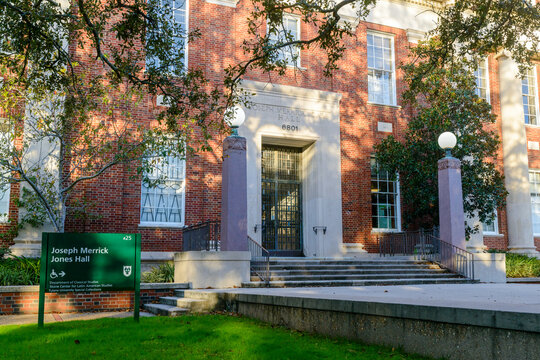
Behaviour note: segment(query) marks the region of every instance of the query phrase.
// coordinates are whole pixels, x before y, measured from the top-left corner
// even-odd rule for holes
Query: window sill
[[[373,102],[368,101],[368,105],[372,105],[379,106],[388,107],[397,109],[401,109],[402,107],[398,105],[388,104]]]
[[[540,128],[540,123],[539,125],[529,124],[523,124],[527,127],[534,128]],[[540,237],[540,234],[539,235]]]
[[[486,237],[504,237],[504,234],[495,233],[483,232],[483,236]]]
[[[372,229],[371,232],[373,234],[390,233],[396,233],[401,232],[401,230],[395,229]]]
[[[141,223],[137,226],[140,228],[171,228],[180,229],[185,228],[185,225],[181,224],[167,223]]]
[[[307,68],[305,67],[299,66],[301,65],[287,64],[286,67],[288,69],[297,69],[303,71],[307,70]]]

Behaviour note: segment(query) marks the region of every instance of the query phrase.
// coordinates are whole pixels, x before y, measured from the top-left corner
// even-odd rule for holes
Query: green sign
[[[135,316],[138,321],[138,311],[140,279],[140,234],[69,233],[44,233],[42,239],[41,274],[40,285],[39,323],[42,327],[44,308],[44,293],[49,292],[55,293],[130,290],[135,290]]]

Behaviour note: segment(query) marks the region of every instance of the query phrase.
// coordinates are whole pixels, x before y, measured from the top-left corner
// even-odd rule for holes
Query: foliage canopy
[[[203,34],[196,28],[186,29],[175,21],[175,2],[164,0],[0,0],[0,68],[3,78],[0,103],[5,131],[0,143],[0,177],[3,183],[23,183],[27,191],[22,203],[41,215],[28,221],[39,222],[50,221],[58,231],[63,231],[66,215],[70,210],[86,212],[86,208],[74,194],[75,190],[121,165],[137,167],[140,176],[169,155],[181,156],[194,151],[212,151],[211,139],[228,131],[224,119],[227,108],[247,98],[238,88],[242,78],[255,68],[276,75],[285,73],[288,63],[280,58],[280,52],[289,47],[304,49],[316,47],[326,54],[325,75],[330,76],[339,66],[345,47],[343,39],[354,36],[357,22],[366,19],[377,0],[250,0],[251,12],[247,19],[248,31],[242,45],[244,54],[237,63],[226,68],[219,79],[196,64],[185,66],[184,44],[197,41]],[[479,56],[505,49],[521,63],[528,64],[538,51],[539,5],[532,6],[524,0],[493,1],[477,0],[457,0],[450,3],[435,1],[432,11],[437,12],[440,20],[430,35],[441,39],[440,44],[419,55],[425,64],[410,82],[413,87],[432,71],[466,55]],[[294,13],[316,30],[297,40],[284,28],[283,13]],[[150,124],[137,117],[137,107],[160,95],[167,106],[155,108],[155,121]],[[51,145],[36,159],[28,156],[44,143]]]

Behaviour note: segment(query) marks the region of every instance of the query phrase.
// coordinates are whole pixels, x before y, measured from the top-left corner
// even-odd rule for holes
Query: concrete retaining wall
[[[219,297],[221,306],[252,318],[298,330],[321,334],[333,337],[342,337],[369,343],[403,348],[407,352],[416,353],[437,358],[476,360],[523,359],[538,359],[540,352],[540,314],[415,305],[307,298],[302,298],[266,295],[224,293],[219,294],[209,292],[208,296]],[[185,291],[188,297],[190,291]]]

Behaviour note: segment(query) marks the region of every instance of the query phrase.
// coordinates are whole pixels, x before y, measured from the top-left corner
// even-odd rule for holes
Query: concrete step
[[[437,273],[429,274],[431,273],[415,274],[385,274],[381,275],[377,274],[367,275],[357,275],[353,274],[349,275],[293,275],[271,276],[270,281],[302,281],[325,280],[329,281],[338,280],[370,280],[403,279],[421,279],[425,278],[430,279],[439,278],[443,279],[450,278],[459,278],[459,275],[451,273]],[[259,281],[259,276],[254,275],[250,277],[252,281]]]
[[[439,268],[429,269],[421,269],[412,268],[408,269],[387,269],[383,270],[377,269],[365,269],[329,270],[324,269],[318,270],[280,270],[270,271],[270,275],[273,276],[300,275],[369,275],[374,274],[378,275],[391,274],[414,274],[437,273],[448,273],[448,270]],[[264,270],[258,270],[259,274],[265,274]],[[257,275],[252,272],[252,276]]]
[[[159,303],[180,308],[184,308],[189,310],[191,312],[201,313],[205,312],[209,312],[212,308],[210,302],[204,299],[198,299],[179,297],[161,297]]]
[[[144,307],[145,309],[153,314],[163,316],[168,316],[173,317],[185,314],[189,311],[189,309],[163,304],[145,304]]]
[[[399,265],[386,264],[366,265],[300,265],[288,265],[285,264],[281,265],[273,265],[269,267],[270,271],[290,270],[301,271],[324,270],[328,271],[347,270],[396,270],[419,269],[439,269],[439,266],[435,264],[421,264]],[[266,266],[252,265],[252,268],[257,271],[261,271],[266,270]]]
[[[432,279],[428,278],[419,278],[417,279],[395,279],[373,280],[337,280],[327,281],[323,280],[307,281],[270,281],[269,286],[272,287],[315,287],[354,286],[392,285],[412,285],[435,284],[445,284],[468,283],[475,283],[476,281],[463,278],[436,278]],[[257,287],[265,287],[265,283],[260,281],[253,281],[242,283],[242,287],[250,288]]]
[[[406,265],[425,264],[430,262],[423,260],[419,259],[417,260],[344,260],[346,261],[338,260],[328,260],[324,261],[314,260],[282,260],[276,261],[270,260],[269,263],[270,266],[275,265],[287,265],[291,266],[300,265],[314,266],[329,265],[379,265],[383,264],[390,265]],[[257,261],[252,261],[252,264],[257,265],[266,265],[266,261]]]

